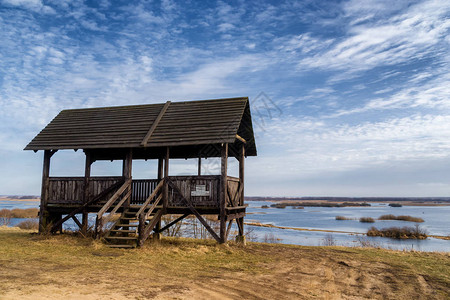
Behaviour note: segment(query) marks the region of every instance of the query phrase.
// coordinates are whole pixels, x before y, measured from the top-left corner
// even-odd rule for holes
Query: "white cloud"
[[[345,70],[350,74],[355,72],[369,69],[379,66],[391,65],[422,58],[426,56],[431,52],[438,53],[442,47],[447,47],[448,45],[437,46],[448,36],[450,27],[450,19],[445,17],[450,11],[450,2],[436,1],[426,1],[411,7],[402,14],[392,16],[386,20],[382,19],[367,25],[363,24],[351,26],[348,32],[348,36],[341,40],[335,42],[330,49],[319,51],[314,55],[303,58],[299,64],[299,68],[320,68],[330,70]],[[369,2],[376,6],[375,2]]]
[[[221,32],[226,32],[231,30],[235,28],[236,27],[232,24],[228,23],[221,23],[223,24],[219,24],[218,27],[219,28],[218,31]]]
[[[266,151],[264,157],[259,158],[261,173],[270,172],[275,176],[292,176],[296,178],[306,178],[329,172],[343,173],[348,171],[369,169],[377,166],[408,161],[424,161],[434,159],[450,158],[450,115],[416,115],[411,117],[393,118],[384,121],[363,123],[354,125],[344,124],[338,124],[334,122],[314,119],[305,120],[289,117],[285,119],[274,120],[265,127],[265,139],[258,141],[261,150]]]
[[[2,3],[8,6],[22,7],[23,8],[31,10],[36,12],[40,12],[48,14],[53,14],[55,13],[54,9],[49,6],[44,5],[41,0],[2,0]]]
[[[422,83],[421,80],[431,77],[428,73],[421,73],[415,76],[403,86],[403,88],[396,92],[386,96],[368,100],[364,106],[347,109],[343,109],[330,116],[333,117],[343,116],[351,114],[362,113],[370,111],[379,111],[391,109],[419,108],[434,109],[441,111],[450,111],[450,74],[445,70],[449,69],[446,66],[434,71],[433,77]],[[378,94],[389,90],[378,91]]]

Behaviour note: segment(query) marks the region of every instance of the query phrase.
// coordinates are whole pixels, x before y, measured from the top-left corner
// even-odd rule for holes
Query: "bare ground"
[[[145,248],[132,250],[110,249],[96,241],[69,236],[57,236],[44,238],[16,229],[0,229],[0,299],[224,299],[450,299],[450,257],[448,253],[432,253],[402,252],[389,250],[336,247],[308,247],[251,243],[245,247],[235,245],[223,246],[210,241],[200,241],[181,239],[165,239],[160,243],[148,243]]]

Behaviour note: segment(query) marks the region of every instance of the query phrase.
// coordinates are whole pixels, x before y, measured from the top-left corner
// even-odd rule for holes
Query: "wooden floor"
[[[74,210],[82,206],[79,205],[70,204],[48,204],[47,208],[49,212],[54,213],[69,214]],[[192,212],[188,207],[178,206],[168,206],[165,214],[183,214]],[[219,207],[195,207],[200,214],[210,215],[213,214],[219,214],[220,212]],[[101,204],[96,205],[88,206],[87,211],[90,213],[96,213],[104,206]],[[132,208],[139,208],[142,206],[138,204],[133,204],[129,206]],[[123,212],[121,208],[116,212],[120,213]],[[157,206],[156,209],[161,209],[163,206]]]

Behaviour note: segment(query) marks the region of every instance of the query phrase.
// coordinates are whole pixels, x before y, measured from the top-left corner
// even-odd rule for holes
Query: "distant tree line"
[[[432,201],[437,202],[450,202],[450,197],[268,197],[255,196],[251,197],[245,197],[245,201],[281,201],[292,200],[299,201],[316,200],[320,200],[338,202],[362,202],[397,201],[403,201],[426,202]]]

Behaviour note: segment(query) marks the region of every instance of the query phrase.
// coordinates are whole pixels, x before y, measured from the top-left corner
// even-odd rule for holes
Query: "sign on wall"
[[[191,192],[191,196],[210,196],[210,191],[206,190],[206,185],[195,185],[195,190],[192,190]]]

